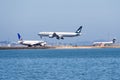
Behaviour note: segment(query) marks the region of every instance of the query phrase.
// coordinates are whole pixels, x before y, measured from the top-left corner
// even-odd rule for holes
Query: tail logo
[[[81,25],[77,30],[76,33],[81,33],[82,27]]]
[[[21,35],[18,33],[17,33],[19,41],[20,40],[22,40]]]

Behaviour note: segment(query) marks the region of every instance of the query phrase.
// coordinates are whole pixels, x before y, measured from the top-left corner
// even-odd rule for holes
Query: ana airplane
[[[23,45],[27,45],[29,47],[36,46],[40,45],[38,46],[45,46],[46,44],[46,42],[42,41],[30,40],[23,40],[20,34],[18,33],[17,33],[19,41],[18,42],[18,43]]]
[[[113,41],[103,42],[95,42],[94,41],[93,46],[102,46],[111,45],[115,43],[116,41],[116,39],[111,40]]]
[[[44,36],[51,38],[57,37],[55,38],[57,39],[64,39],[64,37],[71,37],[80,36],[81,34],[82,26],[80,26],[77,30],[76,32],[39,32],[39,34],[38,35],[42,38]]]

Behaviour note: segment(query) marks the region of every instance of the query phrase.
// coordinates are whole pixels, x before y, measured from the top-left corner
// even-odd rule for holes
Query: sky
[[[85,41],[104,40],[110,40],[113,38],[117,38],[115,39],[120,40],[120,0],[0,0],[0,41],[8,40],[11,41],[17,41],[17,33],[19,33],[22,35],[23,39],[27,39],[38,40],[40,39],[38,35],[37,34],[42,31],[54,31],[52,32],[58,31],[75,32],[79,26],[83,25],[82,36],[73,38],[65,38],[63,41],[69,42],[68,41],[72,42],[77,41]],[[56,39],[43,38],[43,39],[48,40],[55,41]]]

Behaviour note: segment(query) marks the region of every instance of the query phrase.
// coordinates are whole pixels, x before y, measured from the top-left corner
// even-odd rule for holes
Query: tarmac
[[[33,47],[20,46],[14,46],[16,47],[12,46],[10,47],[4,46],[6,47],[0,47],[0,50],[8,50],[17,49],[15,50],[20,49],[50,49],[55,47],[49,46],[45,46]]]
[[[7,47],[0,47],[0,50],[8,50],[17,49],[15,50],[20,49],[89,49],[102,48],[120,48],[120,46],[46,46],[32,47],[21,46],[23,47],[20,46],[16,47],[9,47],[5,46]]]

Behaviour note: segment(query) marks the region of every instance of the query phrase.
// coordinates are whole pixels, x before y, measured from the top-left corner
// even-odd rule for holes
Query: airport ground
[[[0,47],[0,50],[15,49],[89,49],[102,48],[120,48],[120,46],[45,46],[33,47],[19,46],[13,46],[9,47],[5,46],[7,47]]]

